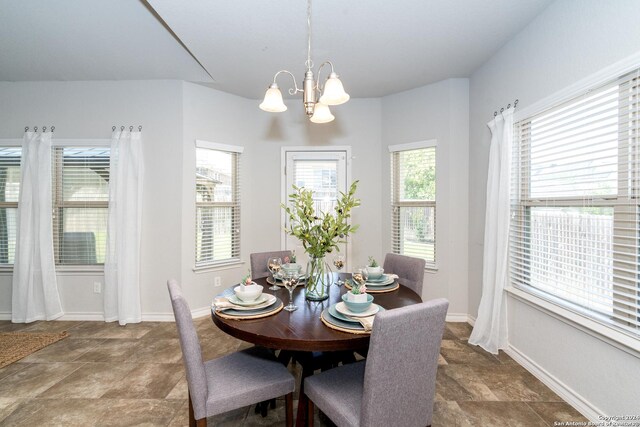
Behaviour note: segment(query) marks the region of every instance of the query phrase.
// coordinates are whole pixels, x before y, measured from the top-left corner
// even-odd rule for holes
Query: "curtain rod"
[[[47,132],[47,126],[42,126],[42,132]],[[55,126],[51,126],[50,129],[51,127],[50,131],[53,133],[55,129]],[[25,126],[24,131],[27,132],[29,131],[29,126]],[[34,126],[34,132],[38,132],[38,126]]]
[[[138,127],[138,131],[141,132],[142,130],[142,125],[139,125]],[[129,131],[132,132],[134,127],[133,126],[129,126]],[[120,129],[122,131],[124,131],[125,130],[125,126],[121,126]],[[112,131],[115,131],[117,127],[116,126],[112,126]]]
[[[519,101],[517,98],[514,102],[514,109],[516,108]],[[496,117],[498,113],[498,111],[494,111],[494,117]],[[506,107],[506,109],[509,109],[511,106],[511,104],[507,104],[509,105]],[[500,111],[501,114],[505,109],[505,108],[501,108]]]

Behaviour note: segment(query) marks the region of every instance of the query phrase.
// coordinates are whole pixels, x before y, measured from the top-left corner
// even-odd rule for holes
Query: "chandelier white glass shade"
[[[314,123],[327,123],[333,121],[335,118],[331,112],[328,106],[320,101],[315,104],[313,115],[310,117],[310,121]]]
[[[282,95],[275,81],[267,90],[263,102],[258,106],[263,110],[269,112],[282,112],[287,110],[287,106],[284,104]]]
[[[307,15],[308,37],[308,54],[305,64],[306,68],[302,89],[298,87],[295,77],[292,73],[286,70],[278,71],[275,75],[272,83],[266,91],[264,99],[259,108],[268,112],[282,112],[288,110],[283,101],[282,95],[276,82],[277,77],[282,73],[289,74],[293,78],[294,87],[289,89],[289,94],[294,95],[299,92],[303,92],[303,102],[306,114],[313,123],[327,123],[335,119],[328,106],[340,105],[348,101],[350,97],[345,91],[342,83],[334,70],[334,65],[329,61],[323,62],[318,69],[318,77],[324,65],[328,65],[332,68],[324,85],[320,85],[320,78],[316,81],[313,71],[313,62],[311,58],[311,0],[308,0]]]

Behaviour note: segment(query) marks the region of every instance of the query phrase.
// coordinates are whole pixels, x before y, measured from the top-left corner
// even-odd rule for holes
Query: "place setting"
[[[342,301],[331,305],[324,310],[321,315],[321,321],[330,328],[345,332],[356,334],[367,334],[371,333],[375,316],[378,313],[385,310],[382,306],[374,303],[374,296],[369,294],[365,280],[361,275],[351,283],[348,292],[342,295]]]
[[[367,288],[367,292],[372,294],[379,293],[385,293],[394,291],[400,288],[399,287],[398,276],[394,274],[384,274],[384,270],[373,257],[369,257],[369,262],[367,266],[355,270],[352,274],[352,281],[347,280],[345,283],[345,287],[351,291],[354,282],[364,281]]]
[[[250,319],[256,319],[270,316],[279,312],[283,309],[284,305],[281,299],[271,294],[263,293],[263,287],[252,281],[248,274],[237,286],[227,289],[222,293],[214,298],[211,307],[212,312],[217,316],[222,318],[243,320]]]
[[[267,277],[266,281],[271,285],[273,285],[268,288],[275,291],[281,289],[284,285],[283,281],[287,275],[296,272],[298,276],[297,280],[302,281],[306,280],[306,275],[302,273],[302,265],[296,263],[295,251],[290,258],[286,257],[283,259],[276,257],[269,258],[267,265],[269,272],[271,272],[271,277]]]

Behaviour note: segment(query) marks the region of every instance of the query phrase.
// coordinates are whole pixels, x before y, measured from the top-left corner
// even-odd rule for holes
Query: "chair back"
[[[446,299],[437,299],[427,302],[385,311],[376,315],[371,336],[370,345],[366,362],[360,426],[400,425],[407,426],[423,426],[431,424],[440,346],[445,326],[445,318],[449,303]]]
[[[392,273],[398,275],[399,279],[399,283],[410,288],[419,295],[422,296],[422,292],[424,276],[424,271],[426,263],[424,259],[395,254],[391,253],[387,253],[385,257],[383,268],[384,268],[385,273]]]
[[[268,269],[267,265],[269,258],[273,257],[277,257],[281,258],[284,264],[284,257],[290,257],[292,252],[288,250],[286,251],[278,251],[255,253],[250,254],[250,262],[252,278],[260,278],[267,277],[271,274]]]
[[[183,295],[182,290],[175,280],[169,280],[167,284],[170,296],[182,351],[189,391],[191,397],[195,418],[200,419],[206,417],[206,404],[208,393],[208,389],[205,368],[202,356],[200,344],[192,318],[190,309]]]

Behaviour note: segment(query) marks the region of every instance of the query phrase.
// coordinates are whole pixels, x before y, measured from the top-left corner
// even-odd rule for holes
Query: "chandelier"
[[[318,81],[315,80],[313,69],[314,64],[311,58],[311,0],[307,1],[307,18],[308,40],[307,58],[305,65],[307,69],[304,76],[302,89],[298,88],[295,76],[287,70],[280,70],[274,76],[273,82],[266,91],[264,99],[259,108],[268,112],[282,112],[287,110],[287,106],[284,104],[281,92],[276,82],[277,77],[282,73],[289,74],[293,78],[294,87],[287,90],[291,96],[303,92],[303,102],[306,115],[315,123],[325,123],[333,121],[334,117],[329,108],[331,106],[346,103],[350,97],[345,91],[343,85],[335,71],[333,64],[329,61],[323,62],[318,69]],[[327,64],[332,69],[322,87],[320,83],[320,71]]]

